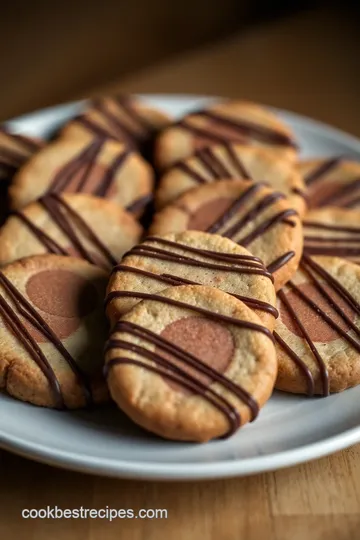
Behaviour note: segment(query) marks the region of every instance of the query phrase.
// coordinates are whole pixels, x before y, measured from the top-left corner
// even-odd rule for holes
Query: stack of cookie
[[[243,424],[253,421],[276,387],[285,392],[327,396],[360,383],[360,276],[357,221],[360,204],[360,164],[336,158],[299,162],[298,146],[290,129],[270,111],[249,102],[222,102],[176,120],[130,97],[114,97],[95,100],[78,116],[67,123],[50,143],[38,142],[25,154],[24,136],[14,136],[12,147],[19,157],[8,166],[9,198],[12,211],[0,232],[0,326],[2,349],[0,356],[0,387],[16,398],[46,407],[74,408],[113,399],[128,416],[149,431],[174,440],[203,441],[232,434]],[[103,307],[107,287],[105,308],[110,327],[109,337]],[[0,141],[0,166],[6,162]]]

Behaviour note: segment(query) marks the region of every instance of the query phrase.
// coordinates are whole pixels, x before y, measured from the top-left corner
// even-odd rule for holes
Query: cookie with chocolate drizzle
[[[311,256],[304,254],[298,272],[278,294],[278,303],[279,317],[277,321],[274,334],[279,363],[279,370],[276,387],[287,392],[326,396],[330,393],[342,391],[360,383],[360,266],[341,258],[328,256]]]
[[[332,158],[314,159],[304,161],[299,164],[299,170],[307,187],[308,203],[309,209],[332,206],[350,209],[360,208],[360,162],[339,157],[330,157]]]
[[[110,137],[122,143],[130,148],[147,154],[148,148],[157,133],[171,123],[171,118],[162,111],[150,106],[133,96],[119,95],[95,98],[89,101],[84,111],[65,125],[60,132],[60,138],[85,140],[89,142],[98,137]]]
[[[269,149],[272,155],[290,161],[294,163],[297,157],[297,146],[290,128],[286,125],[271,111],[254,103],[243,101],[229,101],[217,103],[205,109],[190,113],[172,125],[162,131],[158,137],[155,146],[155,159],[159,168],[164,170],[175,163],[191,156],[195,151],[213,144],[222,144],[230,142],[246,145],[257,146]]]
[[[89,142],[79,139],[70,140],[61,139],[52,143],[47,146],[26,163],[15,176],[10,186],[9,191],[12,208],[16,210],[37,199],[49,193],[85,193],[113,201],[138,216],[143,212],[146,205],[152,197],[153,179],[153,173],[151,168],[139,154],[128,149],[125,145],[110,139],[99,138]]]
[[[150,231],[150,235],[160,235],[172,232],[181,232],[185,230],[198,230],[218,234],[226,237],[247,248],[254,256],[259,257],[274,276],[275,287],[278,291],[296,270],[302,253],[302,226],[297,212],[293,209],[283,193],[277,192],[260,183],[255,183],[244,180],[223,180],[218,182],[195,188],[184,195],[155,215]]]
[[[304,182],[298,170],[292,163],[273,155],[266,149],[253,146],[247,146],[229,143],[224,143],[201,148],[190,157],[174,164],[161,176],[155,195],[155,202],[158,210],[171,203],[186,192],[195,187],[225,179],[247,179],[255,181],[265,182],[272,188],[285,194],[293,207],[300,215],[304,214],[306,207],[306,191]]]
[[[123,296],[139,298],[140,302],[117,322],[105,347],[105,373],[112,398],[131,419],[144,428],[165,438],[172,439],[204,442],[213,438],[230,436],[241,426],[255,419],[260,409],[270,397],[277,372],[277,362],[272,334],[261,322],[255,313],[241,301],[221,291],[210,287],[187,285],[170,288],[159,294],[128,292],[123,292]]]
[[[140,300],[122,296],[123,291],[158,293],[171,286],[178,286],[184,284],[195,284],[211,286],[222,290],[241,300],[257,313],[263,324],[272,330],[277,316],[275,290],[273,284],[273,277],[266,269],[262,262],[245,249],[227,238],[197,231],[188,231],[180,233],[146,238],[144,242],[134,247],[113,270],[108,286],[107,307],[108,316],[113,323],[123,314],[130,310]]]
[[[108,393],[102,374],[103,357],[102,352],[107,333],[107,327],[103,312],[103,298],[108,274],[99,268],[79,259],[55,255],[42,255],[23,259],[4,267],[0,273],[0,388],[16,398],[36,405],[53,408],[77,408],[108,400]]]
[[[82,258],[107,270],[111,269],[131,247],[139,241],[142,234],[142,228],[133,216],[111,201],[85,194],[58,194],[54,193],[42,197],[39,201],[31,203],[22,209],[14,212],[8,219],[0,231],[0,265],[7,264],[21,258],[33,255],[48,253],[76,256]]]

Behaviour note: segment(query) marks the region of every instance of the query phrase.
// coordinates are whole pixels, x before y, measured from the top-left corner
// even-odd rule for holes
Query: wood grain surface
[[[0,539],[55,540],[113,540],[117,539],[152,540],[164,539],[175,540],[356,540],[360,538],[360,444],[336,455],[293,468],[246,478],[198,483],[149,483],[115,480],[73,473],[37,464],[0,451]],[[321,119],[360,136],[360,79],[358,73],[359,45],[355,21],[336,14],[309,13],[291,20],[283,20],[144,71],[105,88],[89,89],[89,95],[111,90],[150,92],[183,92],[241,96],[286,108]],[[160,520],[120,520],[110,523],[103,520],[25,520],[20,517],[22,508],[42,508],[49,505],[70,508],[86,507],[95,508],[163,508],[168,510],[168,518]]]

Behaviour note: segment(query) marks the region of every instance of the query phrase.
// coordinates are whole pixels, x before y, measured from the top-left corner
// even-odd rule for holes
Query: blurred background
[[[360,0],[323,1],[317,0],[182,0],[178,3],[167,0],[136,0],[53,2],[5,3],[2,7],[0,42],[1,91],[0,118],[4,120],[27,111],[80,97],[114,91],[190,93],[213,94],[251,99],[292,110],[318,118],[360,135],[360,84],[359,67],[360,45]]]

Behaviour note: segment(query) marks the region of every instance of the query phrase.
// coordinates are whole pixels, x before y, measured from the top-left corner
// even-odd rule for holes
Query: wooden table
[[[0,539],[59,540],[112,540],[122,538],[138,540],[198,540],[258,539],[277,540],[355,540],[360,538],[360,444],[336,455],[286,470],[240,479],[199,483],[149,483],[114,480],[72,473],[33,463],[0,451]],[[146,70],[108,88],[95,89],[92,93],[118,89],[143,92],[182,92],[240,96],[286,108],[324,120],[360,136],[360,79],[358,75],[359,48],[356,39],[356,26],[336,15],[314,15],[309,13],[290,21],[283,20],[180,58],[170,63]],[[120,520],[110,523],[103,520],[22,520],[21,513],[22,508],[42,508],[48,505],[69,508],[85,507],[94,508],[163,508],[168,510],[168,520]]]

